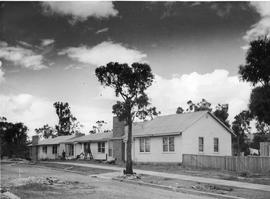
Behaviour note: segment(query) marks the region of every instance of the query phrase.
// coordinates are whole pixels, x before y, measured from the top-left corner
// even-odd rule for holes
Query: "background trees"
[[[43,126],[43,127],[35,129],[35,132],[42,137],[46,139],[48,138],[52,138],[57,137],[57,133],[56,129],[52,127],[47,124]]]
[[[239,68],[239,73],[242,80],[252,83],[253,86],[257,86],[251,92],[249,108],[251,112],[256,118],[260,122],[264,122],[270,125],[270,65],[270,39],[266,36],[250,42],[250,47],[247,52],[245,65],[241,65]]]
[[[8,122],[6,118],[1,116],[0,121],[0,130],[1,150],[1,159],[3,156],[14,157],[19,157],[24,158],[28,157],[27,142],[27,134],[28,128],[22,123],[16,123]]]
[[[150,107],[149,99],[145,92],[148,87],[151,86],[154,78],[150,67],[148,64],[134,63],[130,66],[126,64],[120,64],[116,62],[115,63],[111,62],[105,66],[101,66],[97,68],[95,72],[98,79],[102,85],[107,86],[113,88],[117,97],[121,97],[122,101],[117,101],[115,105],[113,105],[113,113],[118,117],[120,121],[125,121],[128,126],[127,152],[126,171],[127,174],[133,174],[131,152],[132,130],[132,124],[133,120],[137,117],[141,119],[145,119],[145,117],[156,115],[158,114],[156,108]]]
[[[76,127],[78,127],[77,123],[77,119],[71,114],[71,111],[68,103],[66,102],[56,102],[53,104],[56,110],[56,113],[59,119],[58,125],[56,125],[57,136],[67,135],[71,135],[75,133],[76,129]]]

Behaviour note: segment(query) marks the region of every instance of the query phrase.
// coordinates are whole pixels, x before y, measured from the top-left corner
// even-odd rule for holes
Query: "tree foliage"
[[[191,100],[190,99],[187,103],[188,105],[188,109],[185,111],[192,112],[203,111],[207,111],[211,112],[222,122],[228,127],[230,127],[230,124],[228,120],[228,115],[229,117],[228,110],[228,104],[219,104],[215,107],[215,111],[211,106],[211,103],[204,99],[202,99],[199,103],[195,103]],[[179,113],[182,113],[182,109],[181,107],[177,107],[180,108]],[[178,109],[177,110],[178,112]]]
[[[250,133],[250,128],[251,130],[250,123],[253,117],[249,111],[243,111],[234,117],[234,121],[232,123],[232,128],[237,137],[233,138],[233,144],[235,149],[236,147],[238,155],[241,153],[239,152],[245,152],[243,153],[248,154],[248,145],[245,141],[246,137],[246,134]]]
[[[240,66],[239,73],[243,81],[251,82],[254,86],[255,85],[260,82],[262,86],[270,86],[270,39],[265,36],[264,38],[259,38],[256,40],[250,42],[250,47],[248,51],[247,50],[246,60],[246,64]]]
[[[249,108],[252,114],[257,117],[258,121],[260,122],[264,122],[270,125],[270,86],[265,86],[263,87],[257,87],[253,89],[251,94],[250,99]]]
[[[176,114],[180,114],[184,112],[184,109],[183,108],[179,106],[178,108],[177,106]]]
[[[54,106],[56,110],[56,113],[59,119],[58,125],[56,125],[57,136],[67,135],[71,135],[75,133],[76,131],[76,127],[78,127],[77,123],[77,119],[72,115],[69,105],[67,102],[56,102],[55,101]]]
[[[1,158],[2,156],[15,157],[19,157],[26,158],[28,154],[27,147],[27,134],[28,128],[22,123],[16,123],[8,122],[6,118],[1,116],[0,121],[0,130],[1,150]]]
[[[126,173],[131,174],[133,173],[132,167],[131,150],[132,128],[132,123],[135,118],[144,119],[149,116],[152,117],[158,114],[155,107],[150,107],[149,99],[145,92],[148,87],[151,86],[154,78],[150,66],[147,64],[137,63],[133,63],[130,67],[126,64],[120,64],[116,62],[115,63],[111,62],[105,66],[101,66],[97,68],[95,72],[97,77],[99,81],[102,85],[107,86],[113,88],[117,97],[121,97],[123,101],[118,101],[113,107],[113,113],[118,117],[120,121],[125,121],[128,126],[127,153],[126,169]]]
[[[258,86],[253,89],[250,97],[250,101],[249,108],[251,112],[260,122],[264,122],[270,125],[270,65],[270,38],[266,36],[265,37],[261,37],[256,40],[250,42],[250,47],[247,52],[245,65],[241,65],[239,68],[239,73],[243,81],[251,82],[254,86]]]
[[[107,129],[104,129],[104,125],[108,123],[103,120],[98,120],[97,122],[96,120],[96,125],[94,125],[92,126],[92,130],[91,130],[88,132],[92,134],[101,133],[106,133],[111,131]]]
[[[40,128],[36,128],[35,130],[36,134],[37,134],[42,137],[46,139],[48,138],[52,138],[57,137],[57,133],[56,129],[52,127],[47,124],[45,125],[44,126]]]

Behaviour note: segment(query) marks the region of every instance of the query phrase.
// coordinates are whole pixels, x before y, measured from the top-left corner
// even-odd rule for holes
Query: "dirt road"
[[[24,178],[31,176],[40,177],[55,177],[64,182],[70,182],[60,186],[48,185],[33,185],[14,186],[9,187],[10,191],[22,198],[63,198],[67,199],[72,198],[97,198],[101,199],[104,198],[108,199],[125,198],[137,198],[144,199],[153,198],[157,199],[168,198],[188,198],[192,199],[207,198],[211,197],[205,197],[170,191],[154,188],[141,186],[141,185],[126,184],[105,179],[91,178],[89,176],[63,171],[58,171],[47,168],[40,168],[33,165],[21,164],[1,164],[1,187],[7,187],[11,185],[10,183],[15,179]]]

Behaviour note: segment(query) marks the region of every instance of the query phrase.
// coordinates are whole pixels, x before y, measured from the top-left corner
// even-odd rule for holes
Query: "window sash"
[[[165,136],[167,137],[163,137],[163,152],[173,152],[175,151],[174,138],[173,136]]]
[[[105,142],[98,142],[98,152],[103,153],[105,153]]]
[[[167,152],[168,150],[168,137],[163,137],[163,152]]]
[[[140,142],[139,140],[140,144],[140,152],[150,152],[150,138],[140,138]]]
[[[199,152],[203,152],[204,150],[204,138],[203,137],[199,137]]]
[[[145,138],[145,152],[150,152],[150,138]]]
[[[53,145],[52,149],[52,153],[55,154],[57,154],[57,145]]]
[[[140,152],[144,152],[145,151],[144,138],[140,138]]]
[[[174,137],[169,137],[169,151],[172,152],[175,150],[174,143]]]
[[[43,146],[42,149],[43,153],[47,153],[47,146]]]
[[[219,152],[219,139],[218,138],[214,138],[214,152]]]

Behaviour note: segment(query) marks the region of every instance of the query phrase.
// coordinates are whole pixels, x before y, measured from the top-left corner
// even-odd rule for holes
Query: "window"
[[[199,137],[199,152],[203,152],[204,150],[204,138],[203,137]]]
[[[74,145],[72,144],[67,144],[66,147],[67,156],[73,156],[74,154]]]
[[[52,149],[52,153],[55,154],[57,154],[57,145],[53,145]]]
[[[163,137],[163,152],[171,152],[175,151],[174,142],[174,137],[170,136],[171,137]]]
[[[214,152],[219,152],[219,138],[214,138]]]
[[[105,153],[105,142],[98,142],[98,152],[103,153]]]
[[[42,146],[42,152],[47,154],[47,146]]]
[[[140,138],[140,152],[150,152],[150,138]]]

